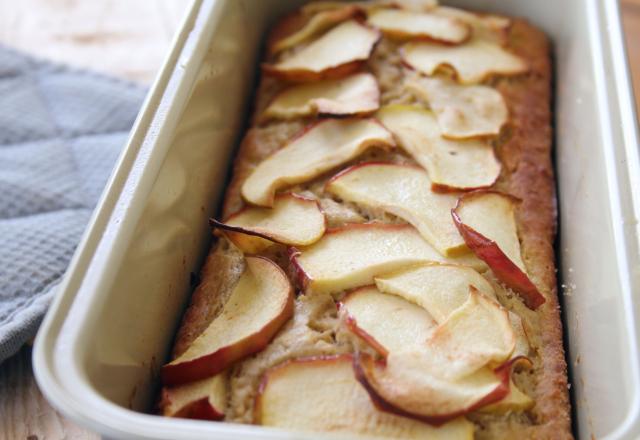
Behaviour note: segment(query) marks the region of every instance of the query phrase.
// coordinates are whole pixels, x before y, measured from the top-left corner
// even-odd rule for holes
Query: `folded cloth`
[[[0,362],[15,353],[22,345],[33,337],[80,238],[131,128],[146,91],[142,86],[97,74],[70,68],[35,59],[0,45]]]

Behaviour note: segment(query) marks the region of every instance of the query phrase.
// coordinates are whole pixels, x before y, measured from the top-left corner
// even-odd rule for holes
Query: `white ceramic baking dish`
[[[319,437],[252,426],[168,419],[142,413],[152,406],[155,373],[166,358],[177,323],[190,293],[189,272],[197,271],[210,242],[207,218],[216,212],[256,77],[258,56],[265,29],[281,14],[300,4],[303,0],[196,0],[136,123],[129,140],[36,340],[33,363],[39,385],[54,406],[82,425],[112,438],[215,439],[315,438]],[[640,203],[640,168],[635,121],[616,1],[588,0],[476,0],[454,0],[451,4],[527,17],[546,31],[554,44],[556,154],[560,216],[558,255],[563,293],[564,317],[576,430],[580,438],[635,439],[640,437],[640,373],[638,354],[638,331],[640,270],[638,222]]]

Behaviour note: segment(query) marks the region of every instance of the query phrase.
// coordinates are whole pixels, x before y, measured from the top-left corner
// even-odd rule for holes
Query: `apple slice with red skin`
[[[441,325],[453,312],[465,303],[469,296],[469,287],[472,286],[488,298],[497,301],[493,287],[485,278],[476,271],[468,267],[453,264],[437,263],[425,263],[375,277],[376,286],[382,292],[399,296],[425,309]]]
[[[225,414],[227,395],[227,378],[224,372],[212,377],[181,385],[170,387],[164,387],[161,394],[160,409],[163,416],[172,417],[208,420],[222,420]]]
[[[362,14],[362,9],[356,5],[343,5],[337,8],[321,11],[311,16],[303,14],[299,12],[291,15],[280,21],[271,34],[267,45],[270,54],[275,54],[284,50],[291,48],[312,38],[335,25],[358,15]]]
[[[343,78],[326,80],[310,83],[294,85],[277,94],[261,115],[261,120],[278,119],[290,119],[319,114],[324,115],[364,115],[376,111],[379,107],[379,100],[380,94],[376,78],[369,73],[356,73]]]
[[[492,404],[483,407],[479,409],[480,412],[485,413],[503,414],[511,412],[523,412],[529,410],[534,406],[535,402],[515,385],[512,379],[509,380],[509,393],[502,399]]]
[[[452,211],[453,220],[469,248],[492,269],[496,277],[521,296],[528,307],[534,310],[546,302],[545,298],[529,278],[522,260],[515,219],[515,206],[519,200],[512,196],[494,191],[484,191],[470,192],[461,196],[456,207]]]
[[[463,84],[476,84],[494,76],[510,76],[522,74],[529,71],[529,66],[527,62],[518,56],[504,49],[501,45],[494,42],[477,38],[473,38],[465,44],[457,46],[450,46],[420,41],[414,41],[407,43],[400,49],[404,63],[411,68],[428,76],[434,75],[444,67],[448,70],[452,70],[457,81]]]
[[[329,431],[334,433],[380,437],[440,440],[472,440],[474,428],[472,423],[461,417],[437,428],[420,422],[378,410],[373,404],[367,393],[355,378],[352,366],[352,354],[295,359],[269,369],[263,377],[254,406],[254,424],[297,430],[322,432]]]
[[[350,331],[357,335],[378,352],[381,356],[386,357],[390,351],[396,351],[409,344],[418,344],[426,341],[436,327],[436,323],[428,312],[421,307],[397,296],[382,293],[374,286],[365,286],[349,292],[338,304],[340,311],[346,314],[345,322]]]
[[[398,363],[395,358],[388,357],[386,361],[376,360],[370,355],[362,353],[355,356],[353,365],[356,377],[367,391],[376,407],[383,411],[419,420],[437,427],[451,420],[502,400],[509,394],[510,375],[513,362],[509,361],[494,370],[485,367],[457,382],[444,381],[427,372],[419,359],[415,363],[410,359],[403,360],[402,357],[409,357],[410,353],[400,353]]]
[[[415,159],[428,173],[434,191],[465,191],[492,186],[499,177],[501,170],[501,163],[496,157],[493,147],[487,142],[479,139],[461,140],[452,140],[444,138],[434,112],[417,105],[409,105],[393,104],[382,107],[375,115],[387,129],[393,133],[401,147]]]
[[[461,44],[471,36],[471,27],[461,20],[432,14],[400,9],[379,9],[369,14],[367,21],[370,25],[379,29],[387,36],[394,39],[428,40],[446,44]]]
[[[471,253],[455,257],[444,257],[425,241],[415,228],[409,225],[369,223],[367,224],[349,224],[339,228],[329,229],[321,239],[312,245],[300,249],[290,248],[290,259],[296,271],[300,285],[305,289],[318,293],[336,293],[357,287],[372,284],[374,277],[416,264],[427,262],[445,262],[466,265],[482,270],[485,266]]]
[[[497,137],[508,120],[509,113],[502,94],[494,88],[484,85],[461,85],[447,79],[436,77],[431,78],[419,76],[406,81],[406,88],[422,100],[426,101],[436,117],[443,137],[450,139],[463,139]]]
[[[375,401],[384,402],[402,411],[403,415],[410,414],[430,423],[439,423],[503,399],[509,392],[509,370],[505,374],[496,374],[491,365],[504,365],[508,360],[515,346],[515,339],[506,310],[471,287],[468,300],[450,315],[445,322],[438,326],[424,343],[408,343],[389,351],[384,363],[376,362],[372,357],[364,355],[356,359],[355,368],[358,377]]]
[[[282,148],[259,163],[242,185],[241,191],[244,199],[255,205],[269,207],[273,205],[275,193],[279,188],[308,181],[354,158],[371,147],[394,148],[395,144],[392,134],[374,119],[346,118],[348,119],[328,119],[310,125],[292,139]]]
[[[352,166],[342,171],[330,179],[325,186],[325,191],[337,195],[340,199],[370,208],[383,210],[399,217],[412,224],[429,243],[445,256],[454,256],[470,252],[449,216],[458,199],[458,195],[454,193],[438,193],[431,189],[431,182],[425,170],[417,166],[370,162]]]
[[[276,195],[273,208],[253,207],[247,207],[232,215],[224,223],[210,218],[210,225],[224,230],[229,239],[246,254],[254,254],[262,251],[275,243],[300,246],[309,245],[320,239],[326,230],[326,219],[317,201],[292,193]]]
[[[498,15],[471,12],[466,10],[447,6],[439,6],[431,11],[432,14],[442,17],[446,17],[456,19],[467,23],[472,29],[473,37],[482,40],[494,42],[500,45],[504,45],[508,37],[508,33],[512,23],[511,19],[507,17]]]
[[[246,258],[246,268],[220,313],[194,342],[177,358],[162,368],[161,374],[164,385],[174,386],[206,378],[218,374],[240,359],[263,349],[293,314],[293,304],[294,292],[289,280],[283,270],[273,262],[263,257],[251,256]]]
[[[348,5],[358,7],[367,14],[374,12],[379,9],[398,8],[405,10],[417,12],[433,12],[437,10],[438,0],[361,0],[349,2]],[[326,0],[328,1],[316,1],[305,4],[300,11],[302,14],[307,16],[316,14],[324,11],[345,8],[345,1]],[[439,15],[445,16],[443,13]]]
[[[262,69],[265,74],[284,80],[295,82],[305,82],[339,78],[354,72],[369,59],[374,47],[381,35],[379,31],[368,27],[354,20],[349,20],[338,25],[299,51],[283,60],[273,64],[263,64]],[[345,46],[345,41],[350,42]]]

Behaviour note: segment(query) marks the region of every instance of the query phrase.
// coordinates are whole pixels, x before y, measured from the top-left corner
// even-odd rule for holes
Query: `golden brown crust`
[[[508,48],[527,60],[532,68],[529,74],[512,78],[497,78],[490,81],[504,96],[510,112],[510,124],[496,144],[497,154],[503,165],[503,172],[495,187],[523,199],[517,214],[523,258],[533,281],[547,299],[546,303],[536,311],[529,310],[509,290],[498,296],[505,305],[521,316],[532,346],[536,352],[533,356],[534,370],[517,373],[514,380],[536,401],[535,407],[525,415],[499,416],[474,415],[470,417],[478,426],[476,438],[572,438],[567,384],[566,365],[562,343],[562,332],[557,293],[553,247],[556,225],[555,187],[551,159],[551,71],[548,42],[543,33],[523,20],[514,20],[507,42]],[[215,317],[238,276],[238,258],[229,255],[214,246],[202,270],[201,283],[195,292],[176,339],[174,355],[181,353]],[[244,206],[240,193],[241,185],[255,166],[267,156],[283,146],[285,142],[311,120],[275,122],[260,126],[256,123],[247,132],[235,160],[233,178],[228,187],[221,217],[226,218]],[[254,121],[273,95],[282,89],[282,83],[272,78],[262,78],[257,95]],[[387,57],[386,62],[393,65],[383,71],[378,71],[379,62],[369,66],[380,80],[385,75],[394,77],[393,84],[399,84],[403,74],[398,60]],[[407,99],[392,87],[381,89],[384,103]],[[379,48],[372,58],[385,58],[385,53]]]
[[[523,258],[532,279],[546,297],[547,302],[534,313],[528,313],[529,333],[539,353],[539,360],[534,371],[536,378],[535,394],[536,406],[532,412],[535,424],[526,435],[532,438],[572,438],[569,405],[566,364],[562,342],[562,327],[558,302],[553,245],[555,237],[557,214],[553,167],[551,160],[552,141],[551,124],[551,67],[548,41],[543,33],[523,20],[515,20],[509,36],[509,45],[513,51],[530,62],[531,73],[519,79],[499,82],[497,88],[505,98],[511,114],[511,138],[499,148],[499,156],[506,169],[502,181],[508,192],[522,199],[517,215]]]
[[[219,314],[226,299],[231,293],[233,287],[244,269],[244,259],[235,257],[233,249],[222,249],[229,245],[225,243],[214,243],[210,252],[200,272],[200,281],[191,298],[190,304],[184,315],[176,337],[173,349],[173,358],[180,356],[188,347],[206,328],[213,319]]]

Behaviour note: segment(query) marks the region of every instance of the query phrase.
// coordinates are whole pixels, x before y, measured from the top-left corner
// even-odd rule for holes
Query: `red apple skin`
[[[278,370],[290,364],[295,363],[326,362],[324,363],[339,362],[345,360],[353,363],[353,355],[349,353],[345,354],[327,355],[311,356],[292,359],[270,368],[266,371],[262,377],[254,403],[253,423],[260,425],[262,420],[261,409],[261,399],[271,375],[275,373]]]
[[[309,278],[300,265],[297,260],[297,258],[301,253],[301,251],[295,247],[292,246],[287,248],[287,253],[294,275],[296,282],[297,287],[302,291],[306,290],[307,287],[311,279]]]
[[[515,200],[520,200],[514,197],[494,191],[475,191],[461,196],[456,207],[452,211],[453,221],[468,247],[482,260],[488,265],[499,279],[519,294],[530,309],[534,310],[544,304],[546,300],[526,274],[507,257],[494,241],[486,237],[467,225],[463,223],[456,210],[464,200],[481,194],[494,193],[513,198]]]
[[[357,288],[346,294],[342,301],[337,303],[338,311],[344,307],[345,307],[345,323],[348,329],[370,346],[379,354],[384,358],[386,358],[388,354],[388,350],[371,335],[363,329],[358,326],[357,321],[353,316],[349,314],[344,303],[350,295],[356,294],[360,290],[369,288],[372,286],[362,286],[364,287]]]
[[[224,419],[224,414],[212,406],[208,397],[203,397],[203,398],[193,401],[181,408],[175,414],[164,414],[165,416],[181,418],[204,420],[217,421]],[[171,389],[165,387],[162,391],[161,403],[160,404],[161,408],[168,404],[171,400]]]
[[[281,313],[258,331],[232,345],[223,347],[216,351],[207,355],[175,365],[168,364],[163,366],[161,370],[161,377],[164,385],[172,386],[179,385],[213,376],[221,372],[237,361],[245,357],[258,352],[264,349],[282,326],[292,317],[294,309],[294,293],[293,288],[290,284],[287,301]],[[283,271],[282,276],[287,278]]]
[[[356,353],[353,359],[353,367],[356,378],[363,386],[368,393],[373,403],[379,410],[421,421],[437,427],[453,419],[466,414],[482,407],[496,402],[506,397],[509,392],[509,383],[512,361],[509,361],[499,367],[494,371],[500,382],[493,390],[482,399],[466,409],[445,415],[435,416],[428,416],[409,412],[395,406],[383,398],[370,383],[367,376],[367,371],[377,367],[384,367],[386,364],[384,360],[376,360],[368,354]]]
[[[217,220],[212,218],[209,219],[209,224],[211,227],[220,229],[234,233],[239,233],[263,238],[277,243],[281,243],[272,236],[251,230],[244,227],[229,225],[228,222],[250,208],[249,206],[245,206],[245,207],[231,215],[223,222]],[[315,203],[319,211],[324,215],[324,213],[317,200],[308,198],[298,194],[292,193],[283,193],[275,196],[274,199],[285,198],[294,198]],[[324,221],[326,230],[327,222],[326,215]]]

